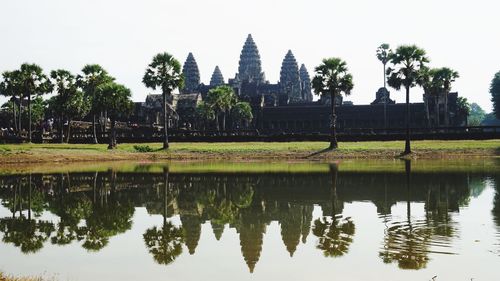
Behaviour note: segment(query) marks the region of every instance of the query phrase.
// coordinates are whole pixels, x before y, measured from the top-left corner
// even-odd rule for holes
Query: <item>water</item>
[[[473,161],[405,162],[401,161],[381,162],[348,161],[332,164],[262,164],[220,164],[187,163],[181,164],[103,164],[96,166],[36,167],[6,168],[0,171],[0,270],[17,275],[45,275],[61,280],[301,280],[324,279],[353,280],[429,280],[436,275],[438,280],[499,280],[500,248],[500,168],[499,161]]]

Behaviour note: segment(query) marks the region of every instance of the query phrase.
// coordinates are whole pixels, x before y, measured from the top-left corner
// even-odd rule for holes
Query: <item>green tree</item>
[[[419,71],[418,79],[417,84],[421,85],[424,90],[424,100],[426,112],[426,118],[428,122],[428,126],[431,127],[430,116],[429,100],[434,98],[435,110],[435,118],[436,126],[439,126],[440,122],[439,109],[439,96],[441,91],[442,85],[441,87],[441,82],[435,79],[435,75],[436,69],[431,69],[426,66],[422,66]]]
[[[249,103],[247,102],[237,102],[234,106],[231,111],[232,119],[237,125],[240,129],[243,123],[246,128],[247,124],[251,122],[253,118],[252,109]]]
[[[32,97],[39,97],[52,91],[52,85],[49,79],[43,72],[42,68],[35,64],[28,64],[26,63],[21,66],[19,77],[23,95],[28,98],[28,141],[31,142],[32,140]]]
[[[96,95],[98,88],[107,83],[112,82],[116,79],[108,75],[107,71],[103,69],[100,65],[96,64],[90,64],[84,66],[82,70],[83,75],[77,75],[77,84],[83,91],[87,98],[90,102],[91,107],[92,123],[93,141],[96,145],[98,142],[97,138],[96,125],[96,118],[99,105],[96,99]]]
[[[470,105],[470,114],[468,118],[468,125],[471,126],[480,126],[483,120],[485,119],[486,113],[477,103],[473,103],[471,104]]]
[[[497,72],[492,80],[490,87],[490,92],[492,96],[493,107],[493,111],[495,114],[497,119],[500,119],[500,71],[498,72]]]
[[[382,62],[383,66],[384,84],[384,89],[386,89],[387,78],[386,77],[386,66],[389,60],[389,56],[392,54],[392,50],[390,49],[390,45],[386,43],[382,43],[377,49],[376,54],[378,60]],[[384,104],[384,127],[387,127],[387,105],[388,99],[387,101],[388,96],[385,96],[383,102],[384,100],[383,106]]]
[[[463,116],[465,116],[465,120],[466,124],[464,125],[468,126],[468,121],[471,110],[471,107],[467,99],[467,98],[462,97],[458,97],[457,100],[457,111],[458,115]]]
[[[208,122],[215,120],[215,113],[213,109],[210,105],[205,102],[202,101],[197,105],[196,110],[196,115],[198,119],[203,121],[203,128],[206,130],[208,126],[207,125]]]
[[[3,81],[0,84],[0,94],[9,98],[10,104],[10,108],[12,112],[12,126],[16,132],[18,130],[18,121],[17,114],[20,104],[17,100],[17,96],[20,96],[21,92],[21,86],[19,82],[19,70],[13,71],[7,71],[2,74]],[[20,123],[20,117],[19,120]]]
[[[168,118],[167,103],[171,100],[173,91],[178,88],[182,88],[184,84],[184,78],[181,72],[181,64],[171,55],[165,52],[156,55],[148,66],[143,78],[143,83],[149,88],[155,89],[160,88],[162,92],[163,101],[164,133],[163,149],[165,150],[169,148],[168,133]]]
[[[451,85],[456,79],[460,77],[458,72],[449,68],[445,67],[443,67],[435,70],[434,74],[437,81],[439,81],[442,86],[442,90],[441,94],[443,94],[445,102],[444,107],[445,121],[444,119],[445,125],[445,126],[449,126],[448,102],[448,96],[451,90]]]
[[[386,88],[386,84],[387,80],[386,75],[386,66],[389,61],[389,58],[392,53],[392,50],[390,49],[390,45],[386,43],[382,43],[377,49],[376,54],[378,60],[382,62],[383,66],[384,76],[384,88]]]
[[[63,134],[63,126],[65,119],[68,121],[67,142],[69,142],[70,134],[70,126],[72,119],[85,117],[88,113],[90,109],[90,105],[89,101],[82,91],[78,89],[75,76],[68,71],[64,70],[55,70],[51,72],[51,77],[56,89],[57,95],[51,98],[49,102],[50,107],[59,120],[60,142],[64,143]]]
[[[133,108],[133,103],[130,98],[131,98],[131,93],[129,89],[122,85],[118,84],[114,82],[110,82],[100,86],[97,90],[96,101],[99,106],[96,108],[103,111],[106,110],[110,119],[111,123],[111,131],[109,135],[109,144],[108,149],[112,149],[116,148],[116,122],[118,118],[124,117],[130,114]]]
[[[410,105],[409,101],[410,93],[410,89],[418,85],[419,81],[420,69],[429,61],[424,50],[414,45],[404,45],[397,48],[396,51],[389,56],[389,60],[393,66],[387,69],[387,74],[389,75],[388,82],[389,86],[393,87],[394,89],[399,90],[404,87],[406,91],[406,137],[404,154],[408,154],[411,153],[410,138]]]
[[[215,112],[216,127],[219,131],[219,115],[223,114],[222,126],[222,130],[225,131],[226,129],[226,118],[228,111],[229,113],[238,100],[232,88],[228,86],[219,86],[212,89],[208,92],[206,99],[206,103],[211,107],[212,107]]]
[[[335,109],[336,97],[343,95],[341,94],[349,95],[354,86],[352,76],[348,71],[346,62],[338,58],[327,58],[322,60],[322,64],[315,68],[316,75],[315,75],[311,83],[316,94],[321,95],[329,96],[331,105],[331,125],[330,123],[331,130],[330,149],[334,149],[338,148],[338,144],[336,134],[336,121],[337,117]]]

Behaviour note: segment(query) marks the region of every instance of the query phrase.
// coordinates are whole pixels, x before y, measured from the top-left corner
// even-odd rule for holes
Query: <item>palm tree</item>
[[[208,104],[202,101],[197,105],[196,110],[196,115],[198,118],[198,120],[203,120],[203,129],[206,130],[208,126],[207,127],[207,122],[215,120],[215,113],[212,107]]]
[[[210,90],[207,95],[206,101],[208,105],[209,105],[214,109],[215,113],[215,118],[216,122],[217,130],[219,130],[219,120],[218,118],[220,114],[223,114],[222,130],[225,131],[226,127],[226,113],[230,111],[237,101],[237,99],[232,88],[228,86],[220,86]]]
[[[386,88],[386,84],[387,80],[386,75],[386,66],[389,61],[389,58],[392,53],[392,50],[390,49],[390,45],[386,43],[382,43],[377,49],[376,54],[378,60],[382,62],[383,66],[384,74],[384,88]]]
[[[390,49],[390,45],[386,43],[383,43],[377,48],[376,55],[379,61],[381,61],[383,65],[384,81],[384,89],[386,89],[386,84],[387,80],[386,75],[386,65],[389,60],[389,56],[392,54],[392,50]],[[383,100],[384,110],[384,128],[388,127],[387,126],[387,105],[388,99],[387,95],[386,95]]]
[[[237,102],[232,109],[231,112],[232,117],[233,121],[237,123],[239,128],[242,124],[242,121],[245,126],[252,121],[253,117],[252,110],[250,104],[247,102]]]
[[[444,68],[439,68],[435,70],[435,79],[436,79],[441,82],[443,88],[442,89],[442,93],[444,96],[445,103],[444,108],[445,120],[445,126],[449,126],[448,103],[448,96],[451,90],[451,85],[455,80],[455,79],[459,78],[459,74],[458,72],[446,67],[442,67]]]
[[[92,124],[93,140],[94,144],[98,143],[97,137],[96,126],[96,121],[97,107],[99,106],[96,102],[96,92],[99,87],[104,84],[111,82],[115,80],[114,78],[108,75],[107,71],[103,69],[100,65],[96,64],[92,64],[88,65],[85,65],[82,70],[83,75],[78,75],[77,80],[77,85],[82,88],[85,94],[90,101],[91,105]]]
[[[90,108],[90,104],[83,94],[78,88],[76,82],[76,77],[66,70],[60,70],[53,70],[50,75],[56,88],[57,95],[50,99],[50,106],[53,112],[58,115],[60,126],[60,142],[64,143],[63,134],[63,123],[65,118],[67,118],[68,124],[67,140],[69,143],[71,118],[83,118],[88,112]]]
[[[114,82],[110,82],[100,86],[97,90],[96,95],[96,101],[99,106],[98,109],[102,110],[106,110],[111,121],[111,131],[109,134],[109,144],[108,149],[112,149],[116,148],[116,123],[117,119],[121,117],[130,113],[133,107],[133,103],[130,98],[131,94],[130,90],[124,86]]]
[[[0,84],[0,95],[5,95],[3,96],[9,97],[12,105],[13,122],[13,127],[15,131],[18,131],[17,113],[16,110],[17,109],[16,96],[20,94],[19,71],[15,70],[16,71],[6,71],[2,74],[3,80]],[[21,117],[21,112],[19,112],[19,126],[20,124]],[[18,106],[21,106],[20,102]]]
[[[435,111],[435,118],[436,126],[439,126],[440,121],[439,110],[439,104],[438,100],[441,87],[440,83],[435,77],[435,69],[431,69],[426,66],[420,67],[419,75],[417,83],[421,85],[424,90],[424,100],[426,112],[426,117],[429,127],[431,126],[430,117],[429,100],[434,97]]]
[[[410,140],[410,106],[409,104],[410,88],[417,86],[419,82],[420,69],[430,60],[426,56],[426,51],[414,45],[404,45],[397,48],[396,51],[389,56],[389,61],[393,64],[393,68],[388,68],[386,73],[389,75],[388,82],[389,86],[393,87],[394,89],[399,90],[404,87],[406,91],[406,137],[404,154],[408,154],[411,153]]]
[[[147,68],[143,78],[143,83],[149,88],[155,89],[160,88],[162,92],[163,101],[164,129],[164,134],[163,149],[167,150],[169,146],[168,137],[168,124],[167,103],[171,98],[172,93],[175,89],[184,87],[184,78],[181,71],[181,64],[173,56],[165,52],[163,53],[157,54]]]
[[[35,64],[30,64],[24,63],[21,67],[19,75],[23,95],[28,98],[28,136],[28,140],[31,144],[32,138],[32,109],[31,104],[32,96],[40,96],[44,94],[52,92],[52,85],[49,79],[43,72],[42,68]]]
[[[458,97],[457,100],[457,111],[461,116],[465,116],[465,126],[468,126],[468,118],[470,114],[471,110],[471,106],[467,99],[467,98],[462,97]]]
[[[322,60],[322,64],[316,67],[315,70],[316,74],[312,81],[312,85],[316,94],[321,95],[330,95],[331,111],[331,130],[330,149],[334,149],[338,148],[338,144],[336,136],[336,118],[337,118],[335,110],[336,97],[342,96],[342,93],[349,95],[354,86],[352,76],[348,71],[346,62],[338,58],[327,58]]]

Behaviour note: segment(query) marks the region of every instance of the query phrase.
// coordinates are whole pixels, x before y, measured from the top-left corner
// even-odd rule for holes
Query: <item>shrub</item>
[[[136,152],[153,152],[154,150],[154,149],[147,145],[134,145],[133,148],[134,148]]]

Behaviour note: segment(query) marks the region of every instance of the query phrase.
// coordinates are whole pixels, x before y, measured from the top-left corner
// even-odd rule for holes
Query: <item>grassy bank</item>
[[[173,160],[287,160],[313,161],[343,159],[390,159],[399,158],[405,142],[399,141],[390,141],[388,142],[359,142],[341,143],[339,149],[334,151],[323,151],[329,144],[325,142],[256,143],[252,142],[238,143],[172,143],[169,151],[162,151],[159,143],[143,145],[148,147],[152,152],[140,152],[135,148],[138,144],[119,144],[118,149],[110,151],[105,144],[94,145],[90,144],[0,144],[0,163],[31,163],[54,162],[103,161],[131,160],[138,161]],[[413,141],[412,146],[414,152],[411,157],[426,159],[485,157],[500,157],[500,140],[489,140],[487,141]]]
[[[41,281],[48,280],[41,277],[15,277],[7,275],[1,272],[0,273],[0,281]]]

